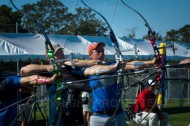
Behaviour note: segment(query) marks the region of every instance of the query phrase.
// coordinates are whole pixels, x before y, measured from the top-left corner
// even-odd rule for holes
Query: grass
[[[173,100],[172,100],[166,105],[165,106],[163,109],[163,111],[168,112],[169,116],[169,123],[173,126],[188,126],[190,123],[190,104],[187,103],[187,100],[184,101],[183,107],[179,107],[179,100],[175,100],[177,99]]]

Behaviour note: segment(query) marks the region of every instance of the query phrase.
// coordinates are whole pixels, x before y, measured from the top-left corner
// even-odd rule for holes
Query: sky
[[[169,31],[172,29],[177,30],[187,24],[190,24],[190,0],[123,0],[123,1],[136,10],[146,19],[153,31],[162,35],[162,37],[165,37],[167,31]],[[145,24],[143,20],[138,15],[128,8],[119,0],[83,0],[84,2],[104,16],[110,24],[114,32],[117,37],[127,36],[130,32],[129,33],[129,29],[136,28],[136,38],[141,38],[145,35],[146,35],[148,30],[145,26]],[[80,0],[61,0],[61,1],[64,5],[68,7],[70,12],[74,12],[76,7],[84,7],[84,6]],[[13,1],[18,8],[27,3],[35,3],[39,0],[13,0]],[[9,1],[10,0],[0,0],[0,5],[4,4],[10,7],[12,7],[12,6]],[[98,16],[96,16],[100,18],[102,17]]]

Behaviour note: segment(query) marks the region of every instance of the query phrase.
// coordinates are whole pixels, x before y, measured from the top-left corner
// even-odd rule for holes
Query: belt
[[[112,114],[116,111],[114,110],[109,110],[105,111],[97,111],[92,113],[92,115],[96,116],[97,115],[114,115]],[[123,111],[121,110],[123,109],[118,109],[120,110],[117,110],[116,114]]]

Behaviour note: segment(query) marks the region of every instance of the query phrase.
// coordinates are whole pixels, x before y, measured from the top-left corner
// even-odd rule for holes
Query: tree
[[[165,39],[167,41],[173,41],[182,42],[186,42],[190,43],[190,24],[189,26],[188,24],[184,26],[178,30],[175,30],[173,29],[167,32]]]
[[[135,38],[136,36],[136,32],[138,29],[138,27],[133,27],[126,30],[130,33],[126,36],[123,36],[123,38]]]
[[[126,30],[130,32],[129,33],[128,38],[135,38],[136,36],[136,32],[138,29],[138,27],[133,27],[129,29]]]
[[[155,40],[162,41],[163,40],[162,36],[158,33],[156,33],[155,38]],[[144,36],[143,35],[143,39],[149,39],[150,38],[148,34]]]
[[[76,15],[75,13],[72,17],[72,22],[65,27],[60,30],[60,33],[63,34],[81,35],[105,35],[106,31],[107,31],[107,27],[105,27],[105,23],[104,23],[99,19],[95,18],[96,14],[92,12],[92,10],[84,8],[78,7],[80,8],[76,8]]]
[[[18,21],[23,28],[29,30],[24,32],[38,32],[43,29],[46,33],[51,34],[51,33],[62,34],[83,35],[105,35],[107,28],[104,23],[100,19],[96,18],[96,14],[91,11],[93,10],[82,8],[80,8],[80,7],[76,9],[76,14],[72,14],[68,12],[68,8],[61,3],[60,0],[40,0],[36,3],[23,5],[21,10],[24,14],[24,15],[19,12],[12,12],[12,9],[5,6],[6,7],[3,6],[1,13],[5,15],[1,15],[0,21],[3,22],[3,21],[8,24],[16,24]],[[6,27],[1,30],[2,31],[11,32],[15,31],[15,27],[8,27],[5,25]],[[37,26],[36,27],[36,23],[34,23],[34,19],[38,24],[42,24]]]
[[[68,13],[68,8],[63,5],[59,0],[41,0],[36,3],[32,4],[27,4],[23,6],[23,11],[34,18],[35,19],[42,24],[45,28],[46,33],[55,33],[59,31],[59,30],[63,28],[70,22],[72,14],[70,13]],[[30,29],[31,32],[35,32],[39,30],[40,29],[35,29],[37,28],[33,22],[24,15],[22,19],[23,23],[23,27],[27,29]]]
[[[9,32],[13,33],[16,32],[16,22],[18,26],[18,32],[26,32],[26,30],[24,30],[21,26],[21,16],[22,16],[18,11],[14,12],[12,12],[12,8],[9,7],[5,5],[1,5],[3,6],[0,6],[0,19],[1,25],[0,25],[1,27],[0,32]]]

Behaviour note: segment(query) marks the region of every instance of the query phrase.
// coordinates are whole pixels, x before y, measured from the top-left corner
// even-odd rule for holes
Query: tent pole
[[[15,62],[17,63],[17,74],[18,76],[20,72],[19,65],[19,61]]]
[[[188,105],[190,102],[190,98],[189,100],[190,96],[190,91],[189,93],[190,89],[190,69],[188,67]]]
[[[16,61],[17,65],[17,72],[16,70],[18,76],[20,72],[19,67],[19,61],[18,60]],[[20,100],[19,90],[17,90],[17,100]],[[20,104],[17,104],[17,114],[19,114],[19,109],[20,111],[19,107],[20,109]]]
[[[16,33],[18,33],[18,22],[16,22]]]

